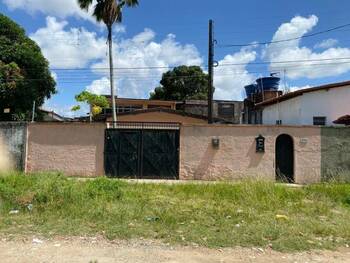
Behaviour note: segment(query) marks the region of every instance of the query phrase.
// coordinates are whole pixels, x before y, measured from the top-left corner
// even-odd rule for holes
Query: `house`
[[[208,120],[207,116],[189,113],[183,111],[163,108],[152,108],[150,109],[143,109],[132,111],[120,113],[117,114],[117,121],[121,123],[140,123],[161,124],[159,125],[166,124],[207,124]],[[95,120],[96,121],[108,122],[107,123],[110,127],[113,121],[111,114],[103,114],[96,117]],[[214,118],[215,123],[226,123],[224,119]]]
[[[243,102],[241,101],[217,100],[213,100],[213,118],[224,120],[229,123],[234,124],[241,124],[241,119],[243,107]],[[208,102],[204,100],[186,100],[182,102],[177,102],[177,109],[189,113],[205,116],[207,116],[208,112]]]
[[[138,110],[144,110],[158,108],[176,110],[176,102],[174,101],[151,100],[145,99],[140,99],[120,98],[116,98],[116,100],[117,114],[122,113],[132,112]],[[110,108],[106,108],[108,109],[104,109],[103,113],[108,114],[112,113],[112,109]],[[110,104],[111,105],[112,105],[111,100],[111,96],[109,95],[105,95],[105,97],[109,100]]]
[[[290,125],[310,125],[331,126],[335,123],[341,123],[338,119],[346,115],[350,114],[350,81],[346,81],[344,82],[336,83],[324,85],[306,89],[299,90],[269,99],[263,101],[255,104],[256,111],[260,111],[262,114],[262,124],[269,125],[277,124]]]
[[[39,108],[39,113],[41,116],[42,121],[47,122],[63,122],[69,120],[69,119],[58,114],[53,111],[49,111],[41,108],[40,110]]]
[[[199,123],[207,122],[208,106],[208,102],[203,100],[170,101],[141,99],[117,98],[116,102],[118,121],[141,121],[165,122],[163,121],[172,122],[189,123],[190,119],[194,123]],[[243,102],[237,101],[231,101],[215,100],[213,103],[213,113],[214,121],[220,123],[224,123],[239,124],[241,119],[241,114],[243,107]],[[108,122],[112,120],[110,117],[112,112],[111,108],[103,109],[103,113],[99,119],[104,119],[106,115]],[[111,97],[107,95],[108,100],[111,102]]]

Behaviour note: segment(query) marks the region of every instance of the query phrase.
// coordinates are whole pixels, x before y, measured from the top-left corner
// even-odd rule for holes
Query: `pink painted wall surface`
[[[28,124],[28,134],[26,172],[45,171],[59,171],[71,176],[102,176],[104,173],[104,136],[105,124],[101,123],[95,124],[69,123],[65,124],[59,123]]]
[[[241,126],[215,125],[211,126],[205,125],[199,125],[193,126],[185,125],[181,127],[180,150],[180,179],[187,180],[230,180],[246,178],[260,178],[275,181],[275,146],[276,138],[281,134],[288,134],[293,137],[295,150],[294,163],[295,181],[302,184],[306,183],[319,182],[321,177],[321,141],[320,128],[308,126],[303,127],[283,126]],[[265,153],[256,153],[256,145],[255,138],[260,134],[265,137]],[[212,138],[217,137],[220,139],[220,148],[214,149],[212,145]]]

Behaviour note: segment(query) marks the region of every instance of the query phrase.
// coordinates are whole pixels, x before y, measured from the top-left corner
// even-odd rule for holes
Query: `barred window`
[[[322,116],[315,116],[317,117],[313,117],[313,125],[321,126],[325,126],[326,124],[326,117]]]

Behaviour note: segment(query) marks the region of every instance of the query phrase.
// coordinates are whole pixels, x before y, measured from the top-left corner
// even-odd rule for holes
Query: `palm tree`
[[[122,10],[124,6],[130,7],[134,7],[138,5],[138,0],[97,0],[94,10],[93,15],[96,19],[99,22],[103,21],[107,28],[108,32],[109,57],[110,73],[110,83],[112,104],[113,120],[113,127],[116,127],[116,123],[117,119],[116,112],[115,91],[114,84],[113,56],[112,44],[113,46],[112,30],[114,23],[122,23]],[[78,3],[82,9],[88,11],[91,5],[93,5],[94,0],[78,0]]]

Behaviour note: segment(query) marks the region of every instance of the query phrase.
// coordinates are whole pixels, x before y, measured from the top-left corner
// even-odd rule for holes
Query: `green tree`
[[[150,95],[150,99],[165,100],[185,100],[196,99],[203,100],[207,99],[208,95],[208,75],[202,71],[202,69],[198,66],[179,66],[170,71],[164,73],[160,82],[161,86],[157,87]]]
[[[101,114],[103,108],[105,108],[109,107],[109,103],[106,97],[105,96],[93,94],[87,91],[84,91],[79,94],[75,96],[75,98],[77,102],[86,103],[89,105],[90,109],[90,121],[92,121],[92,118],[100,114]],[[72,111],[77,111],[81,109],[81,105],[77,105],[71,108]]]
[[[108,33],[109,56],[110,74],[110,83],[112,103],[113,121],[115,124],[117,120],[116,114],[115,95],[114,81],[113,58],[113,51],[112,44],[113,46],[112,30],[114,23],[122,23],[122,11],[123,7],[133,7],[138,5],[138,0],[98,0],[94,8],[93,15],[98,22],[102,22],[106,25]],[[93,0],[78,0],[79,5],[83,9],[88,10],[93,3]]]
[[[41,106],[45,100],[49,98],[56,92],[55,87],[56,84],[50,73],[48,61],[43,56],[39,47],[36,43],[26,36],[25,31],[20,26],[4,15],[0,14],[0,120],[12,120],[16,119],[25,120],[30,118],[33,102],[35,100],[37,108]],[[4,112],[8,107],[10,110],[10,114]]]

